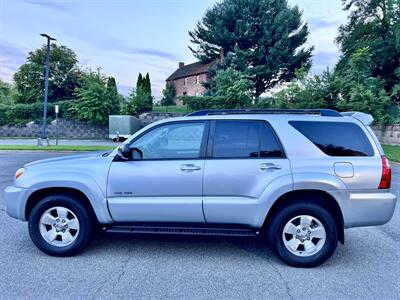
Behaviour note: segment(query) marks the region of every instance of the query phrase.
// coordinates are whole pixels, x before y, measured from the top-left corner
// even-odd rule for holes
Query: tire
[[[337,246],[338,238],[338,231],[336,222],[331,213],[327,210],[319,205],[309,202],[299,202],[286,205],[275,214],[270,225],[268,232],[268,238],[271,246],[278,257],[283,261],[291,266],[298,267],[308,268],[317,266],[325,262],[334,252]]]
[[[94,236],[96,226],[94,221],[90,214],[83,204],[79,202],[78,198],[60,194],[61,195],[51,195],[44,198],[34,206],[29,216],[28,221],[29,234],[34,244],[42,251],[52,256],[58,256],[62,257],[75,255],[80,252],[90,244]]]

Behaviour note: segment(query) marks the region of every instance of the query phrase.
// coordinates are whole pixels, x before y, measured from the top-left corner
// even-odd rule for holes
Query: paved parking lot
[[[41,253],[32,243],[29,237],[26,224],[8,217],[4,212],[3,195],[0,191],[0,299],[38,298],[43,299],[103,298],[166,299],[239,299],[399,299],[400,291],[400,214],[398,205],[393,219],[385,226],[351,229],[346,231],[346,245],[339,244],[336,252],[328,262],[318,268],[310,269],[295,269],[282,264],[262,242],[257,240],[248,240],[189,238],[147,238],[121,239],[101,237],[97,238],[87,251],[78,256],[69,258],[54,258]],[[15,170],[27,162],[43,158],[65,155],[60,153],[22,152],[14,152],[0,151],[0,189],[11,183]],[[400,168],[397,164],[393,169],[393,191],[399,195],[400,181]]]

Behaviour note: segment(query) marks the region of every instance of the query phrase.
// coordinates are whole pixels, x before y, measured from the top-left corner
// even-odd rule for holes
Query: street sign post
[[[56,145],[58,145],[58,119],[59,109],[59,105],[56,105],[54,106],[56,118]]]

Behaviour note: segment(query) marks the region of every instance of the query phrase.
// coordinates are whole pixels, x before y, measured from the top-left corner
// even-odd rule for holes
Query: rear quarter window
[[[339,122],[327,122],[305,121],[291,121],[288,123],[292,126],[318,147],[321,151],[330,156],[374,156],[374,151],[367,137],[362,129],[357,125],[353,123]]]

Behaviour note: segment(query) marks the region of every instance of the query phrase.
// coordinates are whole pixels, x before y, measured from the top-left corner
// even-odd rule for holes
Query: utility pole
[[[46,129],[47,109],[48,88],[49,65],[50,45],[51,40],[56,41],[56,39],[49,36],[50,35],[44,34],[39,34],[42,36],[46,38],[47,40],[46,58],[45,79],[44,103],[43,122],[41,136],[41,145],[48,145],[47,138]]]

